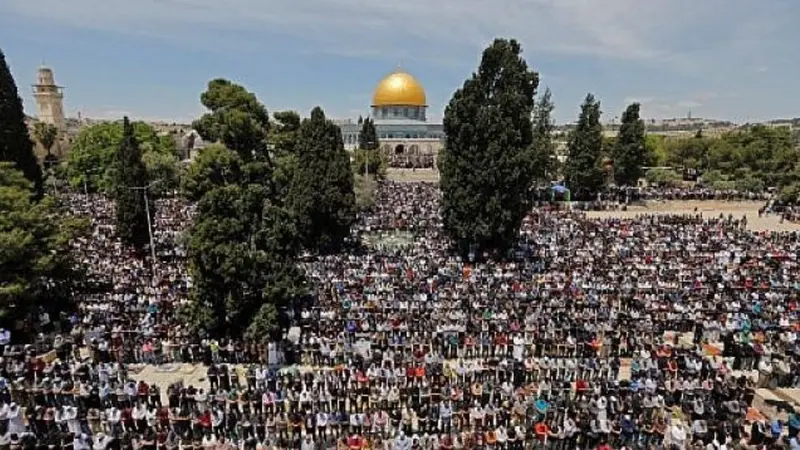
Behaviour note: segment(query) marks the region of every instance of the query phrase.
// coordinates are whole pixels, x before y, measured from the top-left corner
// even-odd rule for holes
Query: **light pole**
[[[155,269],[156,256],[153,233],[151,219],[149,209],[149,202],[147,192],[149,189],[161,182],[161,180],[157,180],[152,182],[145,186],[128,187],[129,189],[136,190],[141,190],[144,197],[147,221],[149,238],[152,260],[153,268],[154,273]]]

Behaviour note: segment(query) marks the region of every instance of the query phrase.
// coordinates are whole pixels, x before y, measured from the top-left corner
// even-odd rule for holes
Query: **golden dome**
[[[398,70],[388,75],[378,83],[373,96],[372,106],[427,106],[425,90],[419,82],[411,75],[405,72]]]

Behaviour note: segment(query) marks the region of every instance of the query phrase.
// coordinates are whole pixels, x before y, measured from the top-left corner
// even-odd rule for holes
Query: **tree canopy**
[[[82,129],[75,138],[66,159],[66,175],[71,185],[76,188],[85,189],[91,192],[99,191],[111,194],[115,190],[113,170],[119,148],[123,141],[124,125],[122,121],[97,123]],[[164,170],[159,164],[168,162],[174,167],[168,170],[177,171],[178,157],[177,145],[174,139],[168,135],[159,136],[153,127],[145,122],[138,121],[132,123],[134,136],[145,161],[150,161],[148,168],[155,172]],[[149,153],[155,153],[160,156],[148,156]],[[152,179],[159,179],[153,173]]]
[[[142,154],[135,137],[133,127],[126,116],[123,121],[123,139],[118,148],[112,172],[114,189],[113,194],[115,200],[116,222],[117,233],[123,243],[134,246],[137,250],[141,250],[149,243],[148,217],[145,196],[150,195],[148,191],[150,182],[146,168],[142,160]],[[154,212],[154,205],[149,205],[151,219]]]
[[[191,324],[216,336],[239,336],[252,326],[271,333],[277,330],[278,323],[270,319],[274,310],[288,306],[292,299],[304,290],[304,279],[295,263],[296,247],[296,230],[291,216],[283,209],[265,202],[268,191],[263,185],[228,185],[216,188],[205,194],[198,204],[197,216],[188,238],[188,250],[193,278],[192,301],[187,311]],[[260,334],[265,340],[270,334]]]
[[[539,79],[538,74],[530,69],[521,55],[522,49],[516,40],[496,39],[483,53],[478,70],[454,94],[445,111],[444,130],[447,137],[445,148],[440,152],[441,170],[440,183],[443,195],[442,210],[445,229],[464,255],[471,250],[480,255],[486,252],[502,255],[516,244],[521,223],[531,206],[530,189],[535,178],[532,116]]]
[[[371,118],[367,117],[366,119],[360,118],[361,127],[358,137],[358,147],[355,151],[353,156],[355,173],[359,175],[366,175],[367,173],[373,177],[379,179],[385,178],[387,162],[385,156],[379,151],[380,143],[374,122]]]
[[[644,121],[640,117],[640,103],[631,103],[624,112],[621,119],[621,125],[612,150],[612,156],[614,167],[614,173],[616,184],[623,186],[636,186],[643,173],[643,166],[647,164],[649,158],[647,153]]]
[[[554,177],[557,163],[555,152],[555,145],[552,134],[555,127],[555,123],[552,117],[552,113],[554,105],[549,87],[540,97],[536,104],[534,111],[533,140],[533,150],[532,155],[534,159],[533,165],[534,169],[534,174],[537,180],[545,182],[551,181]]]
[[[187,236],[187,246],[193,283],[190,303],[183,311],[190,325],[213,336],[248,336],[261,341],[279,336],[284,309],[291,307],[292,301],[306,292],[306,281],[297,263],[300,240],[296,217],[284,204],[303,147],[300,143],[300,118],[295,112],[275,113],[276,126],[271,128],[267,113],[254,94],[226,80],[212,80],[200,99],[211,111],[194,123],[202,137],[220,143],[207,146],[187,168],[182,181],[182,190],[185,196],[198,202],[197,214]]]
[[[34,126],[34,135],[37,140],[45,150],[48,156],[51,156],[51,151],[57,140],[58,134],[58,130],[54,125],[39,121]]]
[[[228,80],[219,78],[210,81],[205,92],[201,96],[201,102],[209,111],[193,123],[193,127],[201,136],[206,141],[222,143],[228,148],[239,153],[244,161],[249,161],[258,157],[266,157],[266,153],[270,124],[268,111],[258,100],[254,93],[249,92],[243,87]]]
[[[570,135],[568,145],[568,156],[565,168],[565,179],[573,199],[584,200],[592,199],[603,187],[605,181],[603,170],[601,166],[604,145],[603,130],[600,121],[601,114],[599,101],[596,101],[592,94],[588,94],[583,102],[577,125]]]
[[[693,136],[673,138],[666,138],[650,135],[646,137],[654,165],[696,169],[702,173],[702,182],[713,188],[760,191],[768,187],[784,188],[800,181],[800,149],[788,128],[753,125],[744,127],[718,135],[712,136],[707,133],[699,133]]]
[[[323,252],[332,252],[340,249],[345,238],[349,235],[350,227],[355,220],[355,201],[353,173],[350,166],[349,156],[345,150],[339,127],[326,118],[321,108],[317,107],[312,110],[310,118],[303,121],[300,131],[297,147],[297,164],[287,196],[287,205],[297,218],[302,243],[305,248]]]
[[[16,83],[7,64],[4,53],[0,49],[0,161],[11,162],[23,173],[25,177],[33,183],[34,192],[39,196],[43,193],[43,179],[42,172],[35,155],[32,142],[25,122],[22,101],[18,93]]]
[[[16,320],[26,320],[30,314],[36,313],[40,307],[51,313],[63,311],[68,305],[72,288],[81,278],[69,245],[71,241],[86,231],[87,221],[71,218],[59,211],[49,196],[38,202],[34,202],[35,194],[31,182],[9,163],[0,163],[0,324],[10,330]]]

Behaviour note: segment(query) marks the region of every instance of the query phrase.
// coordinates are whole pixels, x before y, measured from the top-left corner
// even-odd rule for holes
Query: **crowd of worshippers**
[[[145,449],[387,449],[391,450],[484,449],[703,448],[707,450],[797,448],[800,417],[787,401],[777,405],[778,418],[766,419],[751,408],[756,388],[800,387],[799,235],[750,232],[738,219],[691,215],[589,220],[581,212],[535,210],[524,220],[517,252],[507,262],[494,262],[473,254],[465,260],[454,256],[442,234],[438,190],[432,183],[385,183],[380,186],[372,212],[361,216],[352,233],[374,247],[304,261],[304,267],[315,287],[315,300],[294,319],[301,335],[297,345],[200,338],[182,328],[173,311],[187,300],[191,283],[177,238],[190,222],[193,208],[175,199],[159,201],[154,227],[159,261],[153,267],[122,247],[114,237],[112,205],[101,198],[72,195],[64,199],[74,213],[92,217],[93,237],[74,243],[93,286],[76,294],[79,312],[62,320],[42,318],[40,337],[26,346],[0,332],[0,448]],[[207,375],[201,385],[174,384],[162,390],[154,383],[133,381],[134,363],[201,362]],[[280,346],[293,355],[294,365],[285,365]]]

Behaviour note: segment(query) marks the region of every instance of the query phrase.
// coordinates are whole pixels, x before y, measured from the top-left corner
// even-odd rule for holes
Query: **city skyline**
[[[24,99],[26,114],[37,114],[30,87],[41,62],[53,67],[58,84],[66,86],[65,107],[67,115],[107,119],[128,115],[136,119],[187,122],[203,113],[198,97],[209,79],[223,76],[254,91],[271,112],[290,108],[306,115],[315,104],[323,107],[329,116],[344,119],[369,114],[369,99],[377,82],[399,63],[425,85],[430,105],[430,122],[440,121],[448,99],[477,66],[482,48],[496,36],[517,38],[521,42],[527,62],[541,74],[540,91],[549,86],[556,104],[555,117],[561,123],[574,121],[582,98],[590,91],[602,102],[605,123],[620,115],[627,103],[639,101],[644,118],[705,117],[741,123],[796,116],[796,96],[786,94],[800,63],[791,57],[791,46],[800,33],[792,28],[791,18],[800,16],[800,5],[778,0],[766,0],[756,9],[743,0],[711,0],[697,4],[683,0],[639,2],[619,0],[594,4],[578,0],[503,0],[495,2],[445,0],[432,5],[421,0],[368,4],[351,0],[312,0],[305,2],[237,0],[224,4],[203,0],[155,0],[136,2],[77,0],[67,3],[50,0],[32,0],[0,4],[0,42]]]

